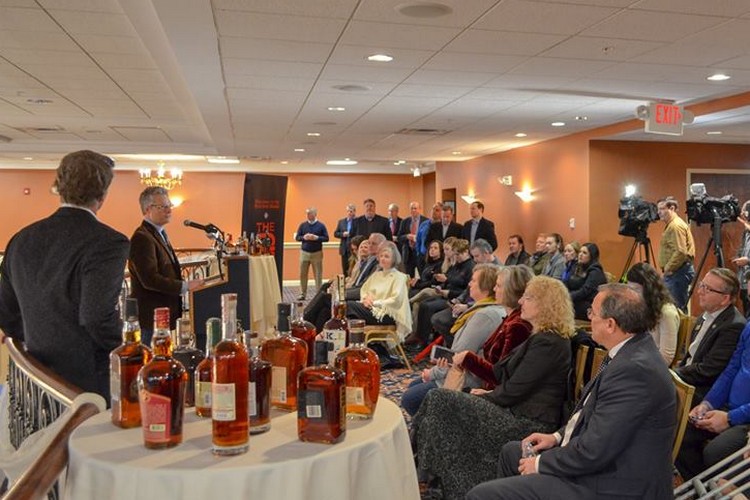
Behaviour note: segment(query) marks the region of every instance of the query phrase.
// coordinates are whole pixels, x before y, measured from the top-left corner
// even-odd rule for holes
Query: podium
[[[261,338],[271,332],[276,322],[276,304],[281,302],[281,297],[278,274],[273,256],[248,256],[229,256],[224,259],[225,279],[210,281],[204,286],[190,292],[190,315],[197,348],[205,351],[206,341],[206,321],[211,317],[221,317],[221,295],[227,293],[237,293],[237,319],[241,321],[242,327],[247,330],[257,331]]]

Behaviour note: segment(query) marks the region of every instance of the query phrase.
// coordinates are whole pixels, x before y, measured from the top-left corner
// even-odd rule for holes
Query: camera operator
[[[750,279],[750,199],[743,204],[740,215],[738,218],[745,228],[742,234],[741,239],[736,258],[731,261],[737,266],[737,276],[740,283],[740,294],[743,306],[743,312],[746,318],[750,312],[750,300],[748,297],[748,279]]]
[[[695,244],[688,224],[677,215],[678,202],[674,197],[669,196],[657,201],[657,209],[659,217],[665,224],[665,229],[661,238],[657,262],[663,273],[665,284],[674,298],[676,306],[687,313],[688,289],[695,275],[693,261],[695,254]]]

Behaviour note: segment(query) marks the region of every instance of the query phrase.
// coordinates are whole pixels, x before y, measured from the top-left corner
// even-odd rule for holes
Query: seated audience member
[[[563,251],[564,263],[564,267],[561,280],[565,282],[575,273],[578,262],[578,254],[580,251],[581,245],[576,240],[565,245]]]
[[[507,315],[501,324],[489,337],[482,348],[482,356],[469,351],[458,352],[454,357],[454,362],[465,370],[481,380],[485,389],[493,389],[496,385],[496,378],[493,371],[493,365],[510,355],[513,350],[530,336],[532,331],[532,325],[527,321],[521,318],[521,310],[518,302],[525,291],[527,284],[534,277],[533,272],[527,265],[503,267],[498,273],[495,289],[496,301],[504,307]]]
[[[693,408],[690,413],[690,423],[686,429],[678,457],[675,465],[684,479],[689,479],[744,447],[750,427],[750,326],[746,326],[742,332],[736,349],[727,365],[701,403]]]
[[[585,243],[580,249],[578,256],[576,269],[569,279],[566,284],[569,289],[574,308],[575,319],[583,320],[587,319],[587,312],[591,305],[600,285],[607,283],[607,280],[599,260],[599,251],[598,246],[594,243]]]
[[[530,255],[526,252],[522,236],[517,234],[514,234],[508,237],[509,254],[504,263],[505,266],[527,264],[529,263]]]
[[[358,241],[358,246],[352,249],[352,255],[357,259],[353,261],[346,278],[345,279],[345,287],[350,289],[357,280],[360,274],[366,265],[370,255],[369,248],[370,250],[369,240],[365,239],[361,236],[356,236],[352,238],[352,247]]]
[[[363,235],[358,235],[350,239],[346,271],[346,276],[349,277],[352,271],[354,266],[359,263],[358,251],[361,243],[367,239]]]
[[[423,289],[428,288],[434,285],[437,286],[437,282],[433,280],[435,275],[443,272],[442,268],[444,260],[443,246],[442,242],[436,240],[430,242],[427,255],[425,259],[424,265],[421,270],[418,278],[412,278],[410,281],[410,297],[414,296],[418,292]]]
[[[670,367],[677,352],[677,340],[680,320],[679,313],[671,294],[662,281],[655,268],[647,263],[637,263],[628,271],[627,276],[628,283],[634,283],[641,286],[643,295],[650,313],[656,326],[650,331],[666,365]]]
[[[507,441],[519,439],[533,432],[552,432],[560,423],[561,412],[566,396],[571,353],[569,338],[574,328],[571,302],[566,288],[560,281],[544,277],[535,277],[529,283],[521,300],[521,317],[533,325],[532,335],[507,357],[493,366],[496,386],[492,391],[473,389],[470,394],[444,389],[436,389],[429,392],[413,421],[412,432],[416,439],[416,460],[421,476],[431,475],[440,478],[446,498],[462,498],[472,486],[496,477],[498,453]]]
[[[745,325],[745,318],[734,305],[739,288],[735,274],[725,268],[712,268],[697,286],[698,303],[703,312],[698,318],[692,331],[688,350],[675,371],[680,378],[696,387],[692,407],[703,400],[706,394],[728,363],[737,346],[738,337]]]
[[[430,320],[433,314],[448,307],[450,299],[458,297],[466,288],[471,278],[474,263],[469,254],[468,241],[461,239],[447,239],[443,245],[445,258],[451,265],[445,273],[436,274],[435,279],[439,284],[435,289],[437,296],[421,301],[418,310],[416,329],[406,340],[407,344],[425,343],[429,338],[431,330]]]
[[[355,319],[363,319],[367,325],[396,325],[398,334],[402,340],[411,330],[411,313],[408,301],[408,276],[397,269],[402,260],[400,254],[394,242],[384,242],[380,247],[378,254],[379,269],[372,274],[365,282],[360,289],[361,297],[359,301],[347,301],[347,317]]]
[[[641,292],[628,285],[615,283],[602,286],[593,303],[590,316],[593,340],[608,349],[608,355],[598,375],[585,387],[569,421],[554,434],[533,433],[521,441],[507,443],[502,449],[498,474],[500,478],[481,484],[470,491],[466,498],[470,500],[507,498],[520,499],[541,499],[545,498],[593,500],[605,498],[672,499],[671,449],[676,425],[676,394],[670,374],[648,332],[654,326]]]
[[[544,233],[540,233],[537,237],[535,244],[535,252],[530,256],[529,265],[533,270],[535,275],[541,275],[544,268],[548,261],[550,256],[546,250],[546,241],[547,235]]]
[[[545,240],[545,249],[549,257],[549,259],[540,274],[558,279],[562,279],[562,276],[565,265],[565,260],[562,254],[563,242],[562,236],[557,233],[550,233]]]
[[[452,347],[455,351],[464,351],[479,352],[489,336],[502,322],[506,312],[495,300],[495,286],[497,279],[498,266],[491,264],[480,264],[475,266],[469,288],[474,304],[457,318],[454,327],[454,339]],[[447,363],[432,367],[424,369],[420,378],[416,379],[412,382],[402,398],[402,405],[410,415],[415,415],[428,391],[434,388],[442,386],[448,371]],[[469,387],[479,387],[479,380],[473,377],[464,384]]]

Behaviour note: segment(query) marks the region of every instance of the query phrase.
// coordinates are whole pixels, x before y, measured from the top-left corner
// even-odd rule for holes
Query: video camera
[[[699,227],[702,223],[711,224],[718,218],[721,223],[736,221],[740,213],[740,208],[738,200],[735,196],[731,194],[718,198],[708,196],[706,190],[705,185],[701,183],[691,184],[690,189],[691,198],[686,201],[688,219],[695,222]]]
[[[639,196],[626,196],[620,200],[618,215],[620,219],[620,224],[618,234],[625,236],[638,237],[645,237],[650,223],[659,220],[656,204],[644,200]]]

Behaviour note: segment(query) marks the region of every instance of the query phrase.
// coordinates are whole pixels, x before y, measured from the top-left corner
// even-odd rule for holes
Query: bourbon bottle
[[[314,349],[317,333],[314,325],[304,319],[304,307],[303,302],[299,301],[294,305],[294,318],[291,323],[291,331],[293,336],[301,340],[305,341],[308,347],[308,353],[306,366],[312,366],[314,363]]]
[[[223,340],[215,346],[212,376],[212,453],[219,455],[234,455],[248,451],[249,427],[248,404],[249,360],[247,349],[237,340],[236,330],[237,320],[237,294],[231,293],[221,295],[222,309],[222,330]]]
[[[346,414],[349,419],[370,419],[374,414],[380,390],[380,365],[378,356],[373,350],[365,346],[364,320],[349,320],[349,346],[340,352],[336,357],[335,364],[336,368],[343,370],[346,378]]]
[[[287,303],[280,303],[278,306],[277,337],[267,340],[261,345],[261,358],[271,363],[272,367],[271,406],[286,411],[293,411],[297,409],[297,380],[299,372],[304,368],[307,362],[307,344],[291,335],[289,323],[289,318],[291,311],[291,306]]]
[[[137,300],[133,298],[127,298],[124,303],[123,326],[123,344],[112,351],[110,355],[110,382],[112,421],[114,425],[125,428],[141,426],[141,416],[138,395],[137,377],[140,369],[149,362],[152,356],[149,348],[140,343],[140,327],[138,319],[138,311]]]
[[[250,351],[249,372],[249,392],[248,397],[250,432],[251,435],[269,431],[271,426],[270,411],[270,395],[272,380],[271,362],[262,360],[259,355],[259,341],[257,332],[246,332],[245,346],[249,346]]]
[[[185,407],[191,407],[195,405],[195,371],[200,362],[205,358],[204,354],[198,349],[194,347],[194,337],[192,331],[189,318],[182,318],[178,320],[176,333],[178,345],[173,354],[174,358],[181,362],[185,368],[188,374],[188,383],[186,388]]]
[[[221,341],[221,319],[216,317],[207,319],[206,326],[206,353],[205,357],[198,365],[195,370],[195,411],[197,416],[211,418],[211,386],[213,363],[213,353],[215,345]]]
[[[155,308],[154,317],[154,332],[152,340],[154,358],[140,370],[138,376],[138,384],[144,443],[146,447],[155,449],[172,447],[182,442],[185,391],[187,382],[187,373],[182,364],[172,357],[172,342],[169,327],[169,308]]]
[[[299,375],[298,414],[298,436],[301,441],[324,443],[335,443],[341,441],[344,437],[346,429],[345,376],[343,371],[328,364],[328,353],[331,346],[327,341],[316,341],[316,366],[306,368]]]
[[[343,275],[337,275],[332,286],[332,316],[330,320],[325,323],[322,331],[322,335],[324,339],[332,344],[332,348],[329,352],[329,364],[333,365],[335,361],[335,357],[343,348],[347,346],[348,330],[346,316],[346,307],[344,278]]]

